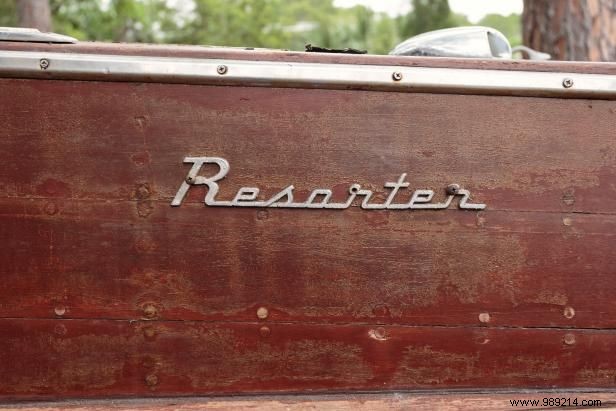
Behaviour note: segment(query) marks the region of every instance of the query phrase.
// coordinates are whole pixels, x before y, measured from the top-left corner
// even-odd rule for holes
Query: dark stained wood
[[[3,183],[0,205],[4,246],[0,251],[4,286],[0,316],[54,318],[56,306],[66,307],[65,318],[139,318],[146,302],[156,303],[161,319],[254,319],[257,307],[266,305],[274,319],[288,321],[375,321],[408,324],[477,325],[479,313],[490,312],[492,324],[514,326],[615,327],[615,316],[601,314],[615,310],[614,260],[616,148],[612,135],[615,102],[306,90],[174,86],[170,85],[24,81],[0,81],[0,105],[13,108],[0,115],[3,126],[0,145],[12,157],[0,164]],[[295,210],[211,208],[203,206],[204,188],[192,188],[185,204],[173,209],[169,203],[188,171],[182,160],[187,155],[223,156],[231,162],[231,172],[221,184],[221,198],[231,198],[240,186],[258,186],[270,195],[292,183],[304,198],[315,187],[335,187],[340,198],[354,181],[384,193],[383,183],[406,171],[413,188],[443,189],[454,181],[471,190],[476,201],[485,202],[489,209],[480,213],[453,209],[442,211]],[[571,319],[563,315],[568,306],[576,312]]]
[[[616,365],[616,332],[600,330],[569,330],[444,327],[413,327],[366,325],[289,324],[269,322],[253,323],[222,322],[212,323],[182,321],[48,320],[0,319],[4,337],[0,340],[0,375],[0,392],[6,400],[54,398],[60,396],[84,397],[185,395],[199,393],[283,393],[307,391],[342,391],[465,388],[481,387],[485,389],[519,387],[545,389],[557,386],[563,389],[579,387],[613,388]]]
[[[157,84],[0,79],[0,233],[0,377],[0,399],[227,394],[466,388],[611,388],[616,374],[615,298],[616,174],[615,101],[476,96]],[[383,184],[406,172],[412,189],[433,188],[440,200],[448,183],[458,183],[472,192],[474,201],[488,204],[486,211],[367,211],[355,206],[347,210],[242,209],[204,207],[204,188],[194,187],[180,208],[169,204],[189,169],[184,156],[224,156],[232,168],[221,184],[220,198],[231,199],[241,186],[260,187],[265,198],[294,183],[299,201],[316,188],[331,188],[340,202],[353,182],[386,196]],[[64,50],[104,50],[108,45],[60,46]],[[204,49],[202,56],[245,52]],[[283,58],[284,54],[246,54],[252,58]],[[143,53],[165,54],[167,49],[142,47]],[[133,52],[140,47],[117,47],[116,52]],[[567,66],[596,73],[595,66]],[[408,201],[409,190],[398,197]]]
[[[81,42],[77,44],[56,44],[0,42],[0,49],[7,50],[104,54],[113,55],[125,55],[200,58],[247,60],[303,62],[377,65],[466,68],[479,69],[511,70],[606,74],[616,74],[616,63],[545,61],[511,60],[494,60],[449,58],[417,57],[400,57],[384,55],[360,55],[321,53],[309,53],[297,51],[262,49],[251,49],[199,46],[177,46],[128,43],[119,44],[88,42]]]

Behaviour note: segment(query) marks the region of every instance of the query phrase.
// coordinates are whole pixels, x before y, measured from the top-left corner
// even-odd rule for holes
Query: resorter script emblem
[[[306,201],[294,202],[294,185],[289,185],[268,199],[258,199],[260,190],[256,187],[241,187],[232,200],[220,200],[216,199],[219,189],[219,183],[228,173],[230,169],[228,161],[220,157],[185,157],[183,162],[193,164],[185,179],[181,184],[171,203],[172,206],[180,206],[191,186],[208,186],[204,201],[206,206],[225,207],[257,207],[323,209],[348,209],[356,199],[362,198],[360,208],[368,210],[387,210],[446,209],[452,204],[454,197],[459,196],[458,208],[472,210],[482,210],[486,208],[486,204],[470,203],[470,192],[460,187],[456,184],[451,184],[446,187],[446,197],[444,202],[432,202],[434,195],[434,191],[429,189],[415,189],[408,200],[401,202],[394,201],[402,189],[408,188],[410,183],[406,181],[406,173],[401,174],[396,182],[385,182],[384,187],[391,190],[383,203],[370,203],[374,192],[363,188],[357,183],[350,185],[346,202],[331,202],[332,189],[315,188]],[[216,164],[220,169],[215,175],[208,177],[198,175],[204,164]]]

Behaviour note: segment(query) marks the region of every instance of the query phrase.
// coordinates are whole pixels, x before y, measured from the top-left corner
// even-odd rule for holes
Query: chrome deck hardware
[[[512,52],[509,42],[503,34],[493,28],[478,26],[471,26],[437,30],[421,34],[410,38],[396,46],[389,54],[394,55],[447,57],[476,58],[511,58]]]

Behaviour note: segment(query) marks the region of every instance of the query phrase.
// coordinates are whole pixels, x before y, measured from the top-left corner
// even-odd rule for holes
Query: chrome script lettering
[[[409,187],[410,183],[406,181],[406,173],[401,174],[396,182],[385,182],[384,187],[391,190],[384,203],[370,203],[373,194],[371,190],[362,189],[360,184],[355,183],[349,187],[348,196],[345,202],[337,203],[330,201],[333,194],[331,190],[319,188],[313,190],[306,201],[300,202],[294,202],[294,185],[289,185],[267,200],[258,200],[260,190],[256,187],[241,187],[232,200],[224,201],[216,199],[219,189],[218,183],[228,174],[230,167],[228,161],[219,157],[185,157],[184,163],[192,164],[191,168],[172,201],[171,206],[180,206],[189,190],[193,186],[207,186],[207,191],[204,202],[208,206],[241,207],[303,208],[318,209],[348,209],[356,199],[362,198],[360,205],[361,209],[372,210],[447,209],[452,203],[455,196],[461,197],[458,204],[460,209],[477,210],[482,210],[486,208],[486,204],[470,203],[470,191],[455,186],[455,190],[448,189],[444,202],[439,203],[432,202],[435,192],[428,189],[418,189],[412,192],[410,199],[406,202],[394,203],[395,198],[401,190]],[[219,167],[218,172],[210,178],[198,175],[204,164],[213,164]]]

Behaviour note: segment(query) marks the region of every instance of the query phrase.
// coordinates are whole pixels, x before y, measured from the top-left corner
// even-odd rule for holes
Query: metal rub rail
[[[237,86],[288,87],[309,88],[381,90],[386,91],[533,96],[568,98],[587,97],[605,99],[616,99],[616,75],[592,74],[446,68],[407,67],[376,65],[334,64],[207,59],[133,56],[13,51],[0,51],[0,77],[81,80],[159,82],[165,83],[218,84]]]

